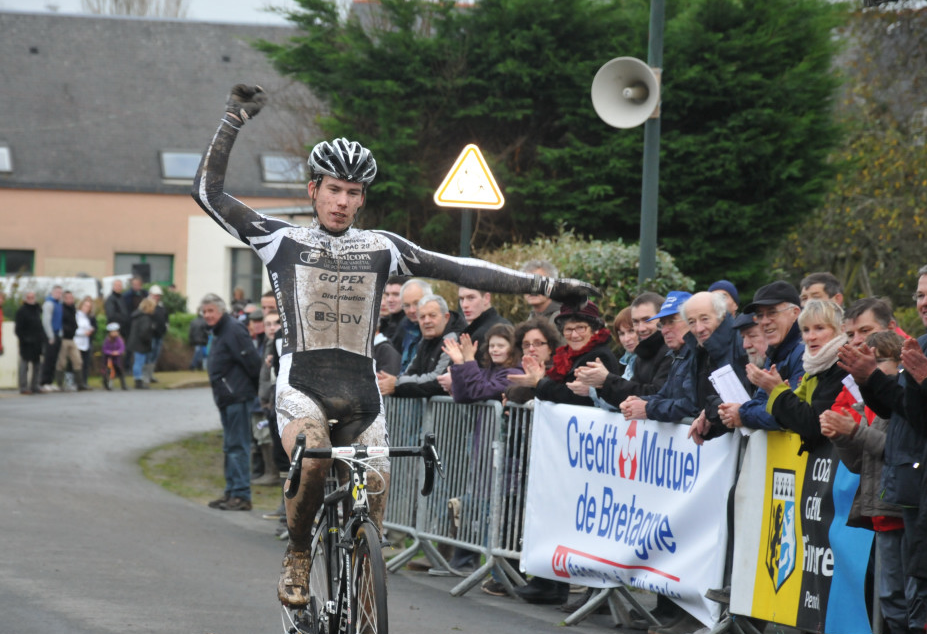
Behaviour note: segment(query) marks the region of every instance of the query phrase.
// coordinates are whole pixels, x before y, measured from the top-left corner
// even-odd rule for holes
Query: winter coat
[[[598,397],[617,408],[629,396],[642,396],[656,394],[665,382],[672,364],[672,357],[668,355],[669,350],[664,341],[662,334],[658,331],[652,335],[640,342],[634,352],[636,359],[633,366],[633,374],[631,379],[625,379],[618,373],[609,373],[602,387],[596,389]]]
[[[646,414],[648,419],[664,422],[678,423],[684,418],[697,416],[699,412],[696,402],[696,382],[695,349],[691,339],[686,338],[680,350],[676,351],[671,350],[666,354],[671,358],[672,364],[665,383],[656,394],[642,397],[646,402]]]
[[[153,322],[150,314],[147,314],[136,308],[132,315],[130,330],[127,343],[128,350],[134,353],[139,353],[146,354],[151,352],[153,335]]]
[[[62,314],[61,333],[62,339],[69,340],[73,340],[77,330],[76,306],[73,304],[70,305],[62,304]]]
[[[42,308],[37,304],[29,304],[23,303],[16,312],[14,319],[15,334],[18,339],[20,356],[24,361],[39,362],[46,337],[42,324]]]
[[[156,338],[163,338],[166,334],[168,326],[168,314],[166,308],[160,303],[155,306],[152,316],[154,336]]]
[[[205,319],[201,316],[196,316],[190,323],[188,333],[188,337],[190,345],[195,346],[203,346],[207,345],[209,336],[208,329]]]
[[[246,327],[227,313],[222,315],[213,328],[213,337],[207,362],[208,373],[215,403],[220,409],[232,404],[251,401],[256,398],[262,361],[252,342]]]
[[[373,355],[377,371],[382,371],[392,375],[398,375],[401,370],[401,357],[398,351],[395,349],[386,336],[381,333],[376,333],[374,340],[374,350]]]
[[[773,416],[780,427],[798,433],[802,439],[799,455],[825,443],[827,439],[822,435],[819,418],[822,413],[831,408],[844,386],[843,380],[848,374],[835,363],[816,375],[805,375],[797,389],[793,390],[785,385],[779,385],[771,391],[767,404],[767,411]]]
[[[415,356],[406,369],[397,379],[395,387],[394,395],[398,397],[427,397],[445,394],[444,390],[438,382],[437,377],[445,373],[450,363],[450,359],[442,350],[444,338],[456,340],[464,325],[462,317],[451,311],[449,320],[441,337],[437,337],[430,339],[423,339],[419,342]]]
[[[123,299],[122,294],[111,292],[104,302],[104,310],[106,317],[108,323],[118,323],[122,334],[128,333],[130,327],[131,315]]]
[[[901,507],[885,502],[881,497],[881,476],[883,464],[883,456],[888,420],[875,416],[870,424],[864,417],[859,423],[852,435],[841,435],[831,439],[841,460],[850,472],[860,474],[859,485],[846,522],[848,526],[873,529],[872,517],[880,516],[889,517],[901,517]]]
[[[779,345],[771,347],[767,350],[764,368],[769,370],[775,363],[778,374],[788,382],[792,390],[796,389],[804,373],[803,362],[804,346],[800,330],[796,320],[784,339]],[[762,389],[757,389],[752,399],[742,405],[739,412],[743,426],[755,429],[776,430],[780,429],[773,416],[768,413],[766,409],[768,394]]]
[[[877,368],[860,388],[865,404],[879,416],[889,419],[885,442],[882,481],[884,500],[904,506],[918,506],[922,492],[925,468],[917,466],[923,464],[925,448],[927,448],[927,425],[923,423],[924,415],[914,406],[920,388],[915,385],[908,386],[909,376],[903,371],[896,376],[887,376]],[[923,349],[927,348],[927,334],[917,340]],[[910,409],[910,420],[906,409]]]
[[[570,371],[563,381],[557,381],[547,376],[543,377],[538,383],[536,389],[536,397],[541,400],[552,401],[556,403],[590,406],[595,406],[591,398],[577,395],[568,388],[566,384],[576,380],[575,373],[576,368],[586,365],[589,361],[595,361],[597,357],[611,374],[619,371],[620,365],[610,348],[604,343],[594,347],[574,360]]]
[[[752,386],[747,379],[745,368],[748,360],[739,331],[733,329],[733,318],[727,314],[703,345],[696,348],[696,378],[697,394],[696,405],[700,410],[704,410],[707,418],[711,423],[711,428],[704,436],[705,440],[731,431],[721,422],[718,410],[722,400],[710,380],[711,373],[726,366],[731,366],[740,383],[748,393]],[[695,337],[689,333],[685,337]]]
[[[922,475],[919,490],[919,510],[914,526],[906,526],[906,538],[908,542],[908,548],[905,555],[911,566],[906,564],[905,571],[921,579],[927,579],[927,475]],[[927,380],[917,384],[909,375],[906,379],[904,396],[906,415],[910,426],[918,430],[922,434],[927,434]],[[924,465],[927,460],[927,446],[923,446],[919,464]],[[927,334],[917,339],[922,349],[927,351]],[[927,468],[921,467],[918,471],[927,472]]]
[[[463,363],[451,365],[450,370],[452,381],[452,394],[455,402],[462,403],[470,403],[489,400],[501,400],[502,394],[510,384],[509,376],[513,374],[524,374],[523,368],[516,366],[508,368],[494,365],[488,368],[481,368],[476,361],[467,361]]]

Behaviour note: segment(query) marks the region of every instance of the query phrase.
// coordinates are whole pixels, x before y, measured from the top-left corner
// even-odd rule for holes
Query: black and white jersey
[[[388,278],[394,275],[412,276],[449,280],[468,287],[494,292],[517,293],[545,293],[553,280],[518,272],[475,259],[453,257],[427,251],[399,236],[387,231],[350,229],[335,236],[315,222],[307,228],[259,213],[223,191],[229,154],[239,130],[224,118],[203,158],[195,180],[193,196],[201,207],[226,231],[253,249],[267,268],[280,315],[282,338],[281,371],[277,382],[290,385],[322,402],[333,419],[361,409],[361,426],[369,423],[381,409],[373,362],[373,341],[379,316],[381,295]]]

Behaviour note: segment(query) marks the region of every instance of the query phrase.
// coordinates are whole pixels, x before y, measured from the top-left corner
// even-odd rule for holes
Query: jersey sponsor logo
[[[299,257],[300,261],[306,264],[314,264],[318,262],[322,255],[322,251],[315,249],[311,250],[305,251],[300,252]]]
[[[310,328],[319,331],[324,331],[330,329],[335,323],[359,325],[363,319],[362,316],[348,313],[340,313],[333,310],[331,306],[324,302],[317,301],[310,304],[307,308],[306,312],[307,322]]]

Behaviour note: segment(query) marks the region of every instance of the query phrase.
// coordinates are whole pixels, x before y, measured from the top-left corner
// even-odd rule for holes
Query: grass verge
[[[170,492],[203,505],[223,494],[225,483],[223,469],[222,434],[221,429],[191,436],[178,442],[167,444],[150,450],[141,457],[140,463],[144,476]],[[281,488],[276,486],[252,486],[252,503],[255,510],[266,511],[276,509],[280,502]]]
[[[144,476],[172,493],[193,501],[204,504],[222,495],[225,485],[221,429],[190,436],[180,441],[153,448],[141,456],[140,463]],[[205,372],[157,372],[159,382],[151,385],[152,389],[172,389],[184,387],[209,386]],[[281,490],[279,486],[252,486],[252,503],[255,510],[266,511],[276,509],[280,501]],[[220,417],[217,410],[216,415],[217,422]]]

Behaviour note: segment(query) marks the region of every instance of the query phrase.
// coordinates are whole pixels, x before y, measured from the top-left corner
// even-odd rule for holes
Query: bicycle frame
[[[305,438],[301,433],[296,439],[284,494],[289,498],[294,497],[300,485],[302,459],[307,458],[333,459],[332,473],[326,480],[326,492],[317,520],[319,524],[313,534],[313,561],[318,547],[322,549],[320,564],[326,565],[328,599],[318,606],[311,599],[308,614],[305,608],[291,610],[284,605],[283,624],[287,634],[354,634],[363,609],[357,606],[359,594],[363,594],[372,605],[368,605],[378,623],[372,625],[374,633],[386,629],[385,570],[380,549],[380,530],[370,519],[367,483],[368,461],[378,457],[421,456],[425,463],[425,479],[422,495],[431,494],[435,469],[443,477],[443,467],[435,449],[433,433],[426,435],[423,447],[368,447],[357,444],[345,447],[306,449]],[[358,556],[358,535],[366,569],[371,574],[370,587],[361,592],[355,586],[353,557]],[[338,462],[347,466],[349,471],[347,481],[340,483]],[[373,572],[370,567],[383,568]]]

